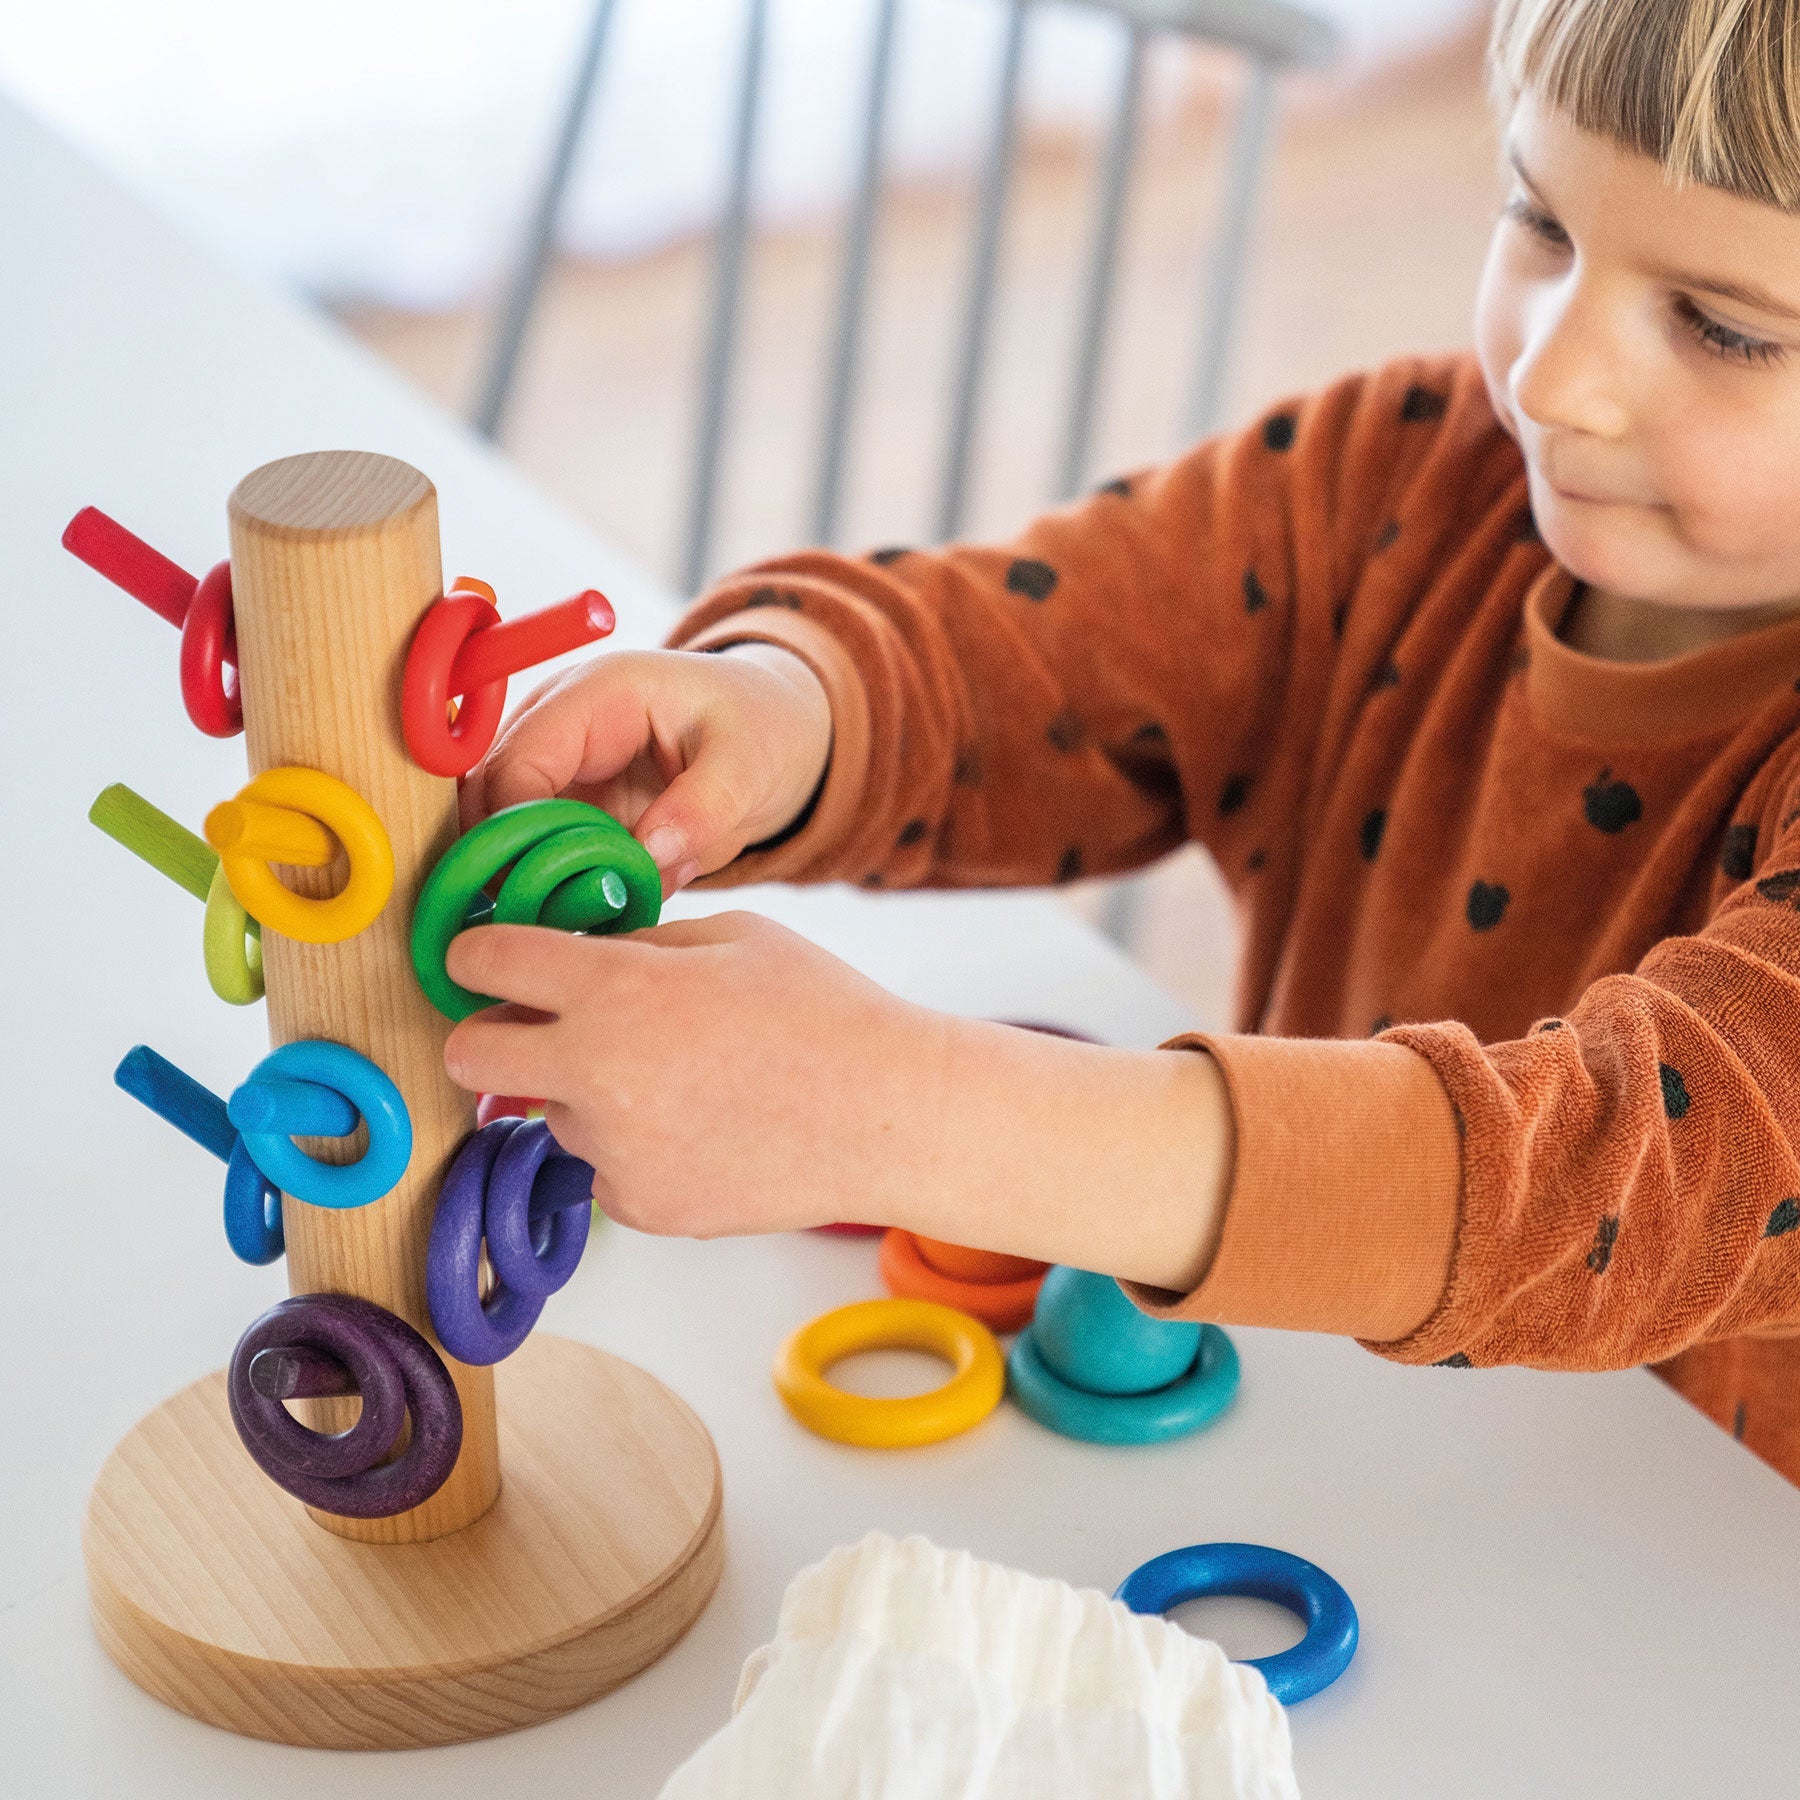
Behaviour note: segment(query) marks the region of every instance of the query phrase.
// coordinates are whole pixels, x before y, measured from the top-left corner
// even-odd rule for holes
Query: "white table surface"
[[[1774,1794],[1800,1791],[1800,1495],[1644,1373],[1585,1376],[1397,1369],[1341,1341],[1242,1331],[1243,1395],[1219,1426],[1189,1441],[1133,1453],[1082,1446],[1045,1433],[1007,1406],[974,1433],[922,1452],[862,1452],[816,1441],[785,1417],[766,1374],[779,1339],[822,1308],[877,1292],[871,1243],[804,1236],[700,1245],[604,1229],[544,1324],[631,1356],[682,1392],[715,1433],[725,1473],[728,1561],[719,1594],[686,1640],[626,1689],[559,1721],[484,1744],[352,1758],[242,1740],[164,1709],[113,1669],[88,1630],[77,1531],[86,1490],[113,1442],[162,1397],[223,1362],[244,1324],[284,1291],[282,1272],[235,1263],[220,1236],[218,1166],[112,1088],[111,1067],[138,1040],[226,1090],[264,1046],[262,1011],[219,1007],[200,977],[197,905],[84,823],[94,793],[123,779],[187,822],[243,780],[243,745],[205,740],[187,726],[176,694],[174,633],[59,550],[60,528],[83,503],[102,505],[196,572],[225,552],[224,498],[237,478],[267,458],[327,446],[374,448],[413,461],[439,485],[447,567],[486,574],[510,611],[598,582],[617,602],[621,642],[653,642],[670,616],[668,597],[535,493],[515,472],[324,323],[223,269],[32,124],[0,104],[0,549],[5,555],[5,759],[0,822],[9,886],[3,948],[7,1296],[0,1345],[0,1790],[20,1796],[314,1797],[331,1786],[393,1797],[514,1792],[643,1797],[725,1716],[740,1659],[771,1632],[780,1590],[802,1564],[874,1527],[909,1532],[1105,1590],[1153,1553],[1206,1538],[1269,1542],[1315,1559],[1342,1579],[1362,1611],[1363,1647],[1344,1679],[1292,1713],[1300,1778],[1309,1797]],[[1178,1007],[1059,906],[1029,896],[895,897],[761,890],[752,899],[910,997],[966,1011],[1056,1018],[1124,1044],[1149,1045],[1187,1023]],[[1236,1653],[1279,1649],[1287,1635],[1247,1602],[1204,1615]]]

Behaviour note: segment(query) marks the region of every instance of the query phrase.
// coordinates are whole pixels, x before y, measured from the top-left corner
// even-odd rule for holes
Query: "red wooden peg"
[[[236,656],[229,564],[221,561],[199,580],[98,509],[90,506],[77,513],[62,534],[64,548],[182,631],[180,678],[185,708],[194,725],[209,736],[230,737],[242,731],[242,713],[236,678]]]
[[[61,540],[64,548],[178,629],[183,623],[199,580],[95,507],[89,506],[78,512],[66,527]]]
[[[466,694],[489,682],[505,680],[533,666],[609,635],[617,622],[610,602],[596,590],[589,590],[559,604],[475,631],[463,643],[452,663],[449,688],[453,695]],[[458,587],[469,585],[459,578]]]

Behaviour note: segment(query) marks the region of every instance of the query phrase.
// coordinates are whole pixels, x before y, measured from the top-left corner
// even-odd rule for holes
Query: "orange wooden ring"
[[[933,1301],[969,1313],[997,1331],[1016,1332],[1030,1322],[1046,1266],[1026,1263],[1034,1272],[1020,1279],[974,1280],[954,1276],[933,1265],[921,1252],[921,1240],[898,1227],[885,1232],[879,1254],[879,1269],[885,1285],[895,1295]],[[1011,1265],[1025,1260],[963,1250],[964,1257],[990,1257],[993,1263]],[[932,1244],[935,1253],[940,1247],[936,1240],[922,1240]]]

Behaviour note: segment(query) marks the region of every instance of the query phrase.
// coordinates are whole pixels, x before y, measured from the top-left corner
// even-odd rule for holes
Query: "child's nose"
[[[1512,367],[1510,379],[1513,401],[1521,417],[1544,429],[1574,431],[1610,440],[1627,434],[1631,417],[1623,394],[1625,357],[1599,308],[1577,290],[1565,295],[1553,309],[1547,305],[1527,320],[1518,357]]]

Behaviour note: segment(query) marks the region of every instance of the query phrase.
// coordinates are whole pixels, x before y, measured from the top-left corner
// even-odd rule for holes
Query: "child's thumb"
[[[717,755],[700,760],[677,776],[645,810],[637,822],[637,835],[663,874],[670,890],[725,862],[736,851],[753,789],[750,769],[738,770]]]

